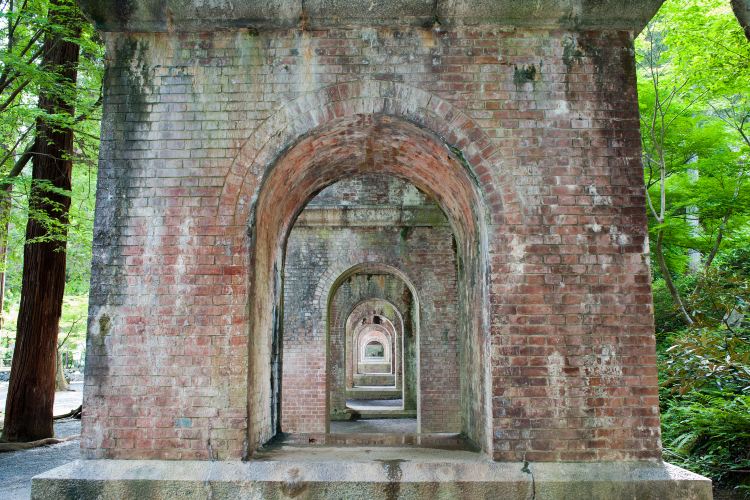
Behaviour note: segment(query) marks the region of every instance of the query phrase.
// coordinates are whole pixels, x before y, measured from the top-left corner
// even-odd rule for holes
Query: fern
[[[662,427],[665,450],[670,457],[670,461],[701,474],[708,476],[721,483],[726,479],[727,474],[735,470],[745,470],[750,468],[750,395],[725,392],[715,393],[694,392],[688,395],[670,400],[663,415]]]

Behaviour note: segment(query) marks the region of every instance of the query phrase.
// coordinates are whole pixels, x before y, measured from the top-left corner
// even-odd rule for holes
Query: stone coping
[[[333,208],[325,207],[311,207],[307,206],[300,214],[295,223],[295,227],[421,227],[449,226],[449,222],[439,207],[399,208],[386,207],[382,208],[354,207]]]
[[[355,26],[418,26],[430,28],[469,25],[495,25],[506,27],[631,30],[640,31],[659,8],[664,0],[382,0],[279,0],[272,2],[265,0],[77,0],[85,12],[99,30],[114,32],[128,31],[132,32],[209,31],[217,29],[247,29],[251,31],[299,27],[303,29]]]
[[[616,499],[712,499],[711,483],[708,479],[666,463],[656,462],[568,463],[503,463],[487,461],[481,454],[464,451],[430,450],[415,448],[300,448],[288,447],[265,459],[249,461],[78,460],[35,477],[32,482],[32,499],[89,498],[284,498],[339,499],[453,498]]]

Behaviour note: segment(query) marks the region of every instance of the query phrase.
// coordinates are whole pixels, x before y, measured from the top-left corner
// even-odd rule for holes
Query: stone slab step
[[[358,365],[358,371],[357,375],[361,375],[376,374],[386,375],[390,374],[391,368],[391,363],[363,363]]]
[[[383,389],[395,387],[395,375],[389,374],[356,374],[354,377],[354,387],[355,389],[361,386],[382,386]]]
[[[388,409],[368,409],[367,410],[361,409],[356,410],[358,419],[393,419],[416,418],[417,414],[416,410]]]
[[[367,388],[347,389],[345,394],[347,399],[384,399],[402,399],[402,391],[398,390],[383,390],[377,386],[373,388]]]
[[[430,452],[425,450],[430,448],[447,451],[464,451],[471,452],[471,457],[476,458],[478,450],[474,445],[459,434],[453,433],[368,433],[364,432],[344,433],[312,434],[286,434],[271,442],[262,452],[258,452],[256,458],[268,459],[279,454],[287,454],[287,450],[300,450],[300,456],[318,456],[327,454],[329,449],[337,449],[346,457],[351,456],[350,449],[366,450],[365,453],[371,453],[373,448],[378,448],[377,454],[393,453],[389,450],[408,449],[412,453],[420,453],[423,458],[431,456]]]

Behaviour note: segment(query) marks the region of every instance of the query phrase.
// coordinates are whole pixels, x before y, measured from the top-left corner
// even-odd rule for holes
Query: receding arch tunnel
[[[264,180],[254,208],[254,223],[251,243],[250,314],[252,320],[250,348],[250,442],[258,445],[272,437],[279,428],[278,399],[273,392],[279,390],[280,376],[272,373],[278,363],[277,347],[282,311],[282,277],[287,237],[297,217],[311,199],[324,188],[338,181],[368,174],[388,175],[411,183],[436,203],[444,214],[455,239],[456,297],[458,323],[456,335],[463,339],[460,364],[460,402],[459,430],[482,447],[487,439],[486,380],[482,360],[486,353],[486,332],[483,328],[486,303],[485,268],[480,263],[486,261],[484,205],[472,172],[437,136],[402,119],[386,115],[357,115],[336,120],[302,138],[279,158]]]

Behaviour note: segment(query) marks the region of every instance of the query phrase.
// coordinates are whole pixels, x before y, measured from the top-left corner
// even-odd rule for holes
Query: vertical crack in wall
[[[439,0],[433,0],[432,10],[432,14],[431,25],[428,27],[435,29],[439,29],[441,24],[439,18]]]
[[[213,487],[211,479],[213,476],[213,472],[212,474],[214,468],[213,463],[209,462],[208,467],[208,471],[205,476],[203,483],[205,494],[206,500],[211,500],[214,498],[214,494]]]
[[[524,460],[523,465],[521,472],[525,473],[529,475],[531,479],[531,490],[530,500],[535,500],[536,497],[535,480],[533,472],[528,465],[530,465],[528,461]]]

